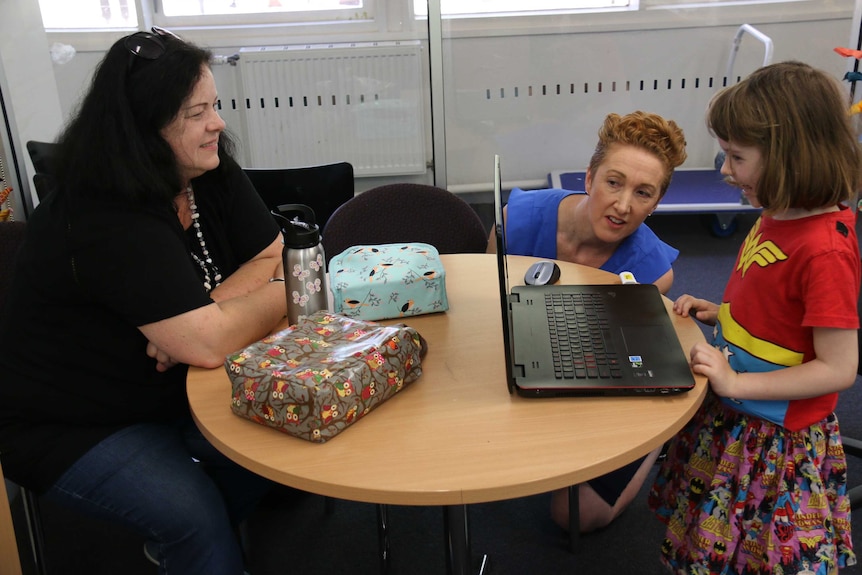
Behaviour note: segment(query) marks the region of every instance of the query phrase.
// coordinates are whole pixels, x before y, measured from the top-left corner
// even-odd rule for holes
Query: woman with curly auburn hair
[[[673,282],[672,264],[680,252],[659,239],[644,223],[667,191],[673,172],[686,158],[684,133],[676,123],[653,113],[637,111],[624,115],[608,114],[598,133],[599,139],[587,171],[584,191],[553,189],[526,191],[516,188],[511,191],[504,212],[507,253],[562,260],[590,266],[617,274],[624,271],[632,272],[639,283],[654,283],[662,293],[667,293]],[[579,511],[580,531],[587,532],[607,526],[633,501],[659,454],[658,449],[644,458],[579,486]],[[551,512],[554,521],[567,530],[569,523],[568,488],[553,493]],[[489,253],[496,251],[496,239],[493,231],[488,246]]]

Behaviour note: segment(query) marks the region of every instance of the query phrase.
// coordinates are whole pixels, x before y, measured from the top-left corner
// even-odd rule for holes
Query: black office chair
[[[377,187],[362,193],[347,201],[336,210],[325,224],[322,239],[327,261],[347,248],[356,245],[408,242],[422,242],[435,246],[440,253],[485,253],[487,245],[487,236],[483,223],[472,207],[460,198],[443,189],[423,184],[398,183]],[[389,568],[388,506],[380,504],[377,508],[379,541],[382,572],[386,573]]]
[[[270,210],[276,210],[280,204],[303,204],[309,206],[314,212],[317,225],[322,230],[334,211],[344,203],[354,197],[354,174],[352,165],[347,162],[297,168],[267,169],[245,168],[245,172]]]
[[[487,246],[488,237],[482,220],[468,203],[446,190],[434,186],[411,183],[395,183],[374,188],[358,195],[341,205],[331,216],[323,229],[322,239],[327,261],[353,245],[370,245],[401,242],[422,242],[435,246],[440,253],[485,253]],[[388,556],[388,539],[386,525],[386,506],[378,506],[378,511],[383,557]]]
[[[842,440],[846,454],[857,457],[862,457],[862,441],[854,438],[843,437]],[[862,503],[862,485],[857,485],[849,489],[848,493],[850,500],[851,509],[855,510],[859,508]]]
[[[40,201],[44,200],[54,187],[55,183],[54,176],[55,172],[54,163],[55,163],[58,149],[58,144],[51,142],[44,142],[31,140],[26,143],[27,149],[36,172],[33,177],[34,185],[36,189],[37,196]]]
[[[481,219],[472,207],[461,198],[446,190],[434,186],[411,183],[397,183],[378,187],[359,194],[336,210],[323,230],[323,244],[328,260],[353,245],[369,245],[404,242],[420,242],[432,245],[441,253],[485,253],[488,241],[488,234]]]
[[[47,568],[43,530],[37,497],[32,491],[10,483],[10,501],[16,491],[20,494],[26,523],[35,571],[39,575],[47,574]],[[26,222],[13,221],[0,223],[0,303],[4,300],[11,284],[14,264],[20,247],[23,242],[26,230]]]

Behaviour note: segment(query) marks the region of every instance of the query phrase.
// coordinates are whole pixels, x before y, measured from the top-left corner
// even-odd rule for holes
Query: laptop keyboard
[[[551,346],[554,363],[554,370],[556,379],[603,379],[618,378],[622,376],[618,357],[610,340],[604,336],[609,331],[601,294],[591,294],[546,293],[545,302],[551,338]]]

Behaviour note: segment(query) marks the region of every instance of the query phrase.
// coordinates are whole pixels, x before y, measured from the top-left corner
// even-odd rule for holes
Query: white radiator
[[[416,41],[243,48],[238,63],[242,89],[238,108],[249,167],[258,168],[297,167],[344,161],[352,163],[356,175],[388,175],[426,173],[426,148],[422,80],[423,69],[420,43]]]

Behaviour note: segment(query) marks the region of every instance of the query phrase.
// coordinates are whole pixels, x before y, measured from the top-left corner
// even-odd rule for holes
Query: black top
[[[189,416],[184,382],[188,366],[178,365],[161,374],[155,370],[155,361],[146,355],[147,340],[137,327],[208,305],[212,301],[203,287],[202,272],[190,255],[190,248],[199,254],[201,248],[192,228],[184,232],[174,211],[71,199],[67,193],[54,193],[34,211],[14,272],[15,276],[0,315],[0,453],[5,475],[21,485],[44,492],[71,464],[102,439],[130,424]],[[268,246],[280,231],[243,172],[234,164],[227,182],[219,180],[212,171],[193,182],[201,227],[211,256],[225,278]]]

